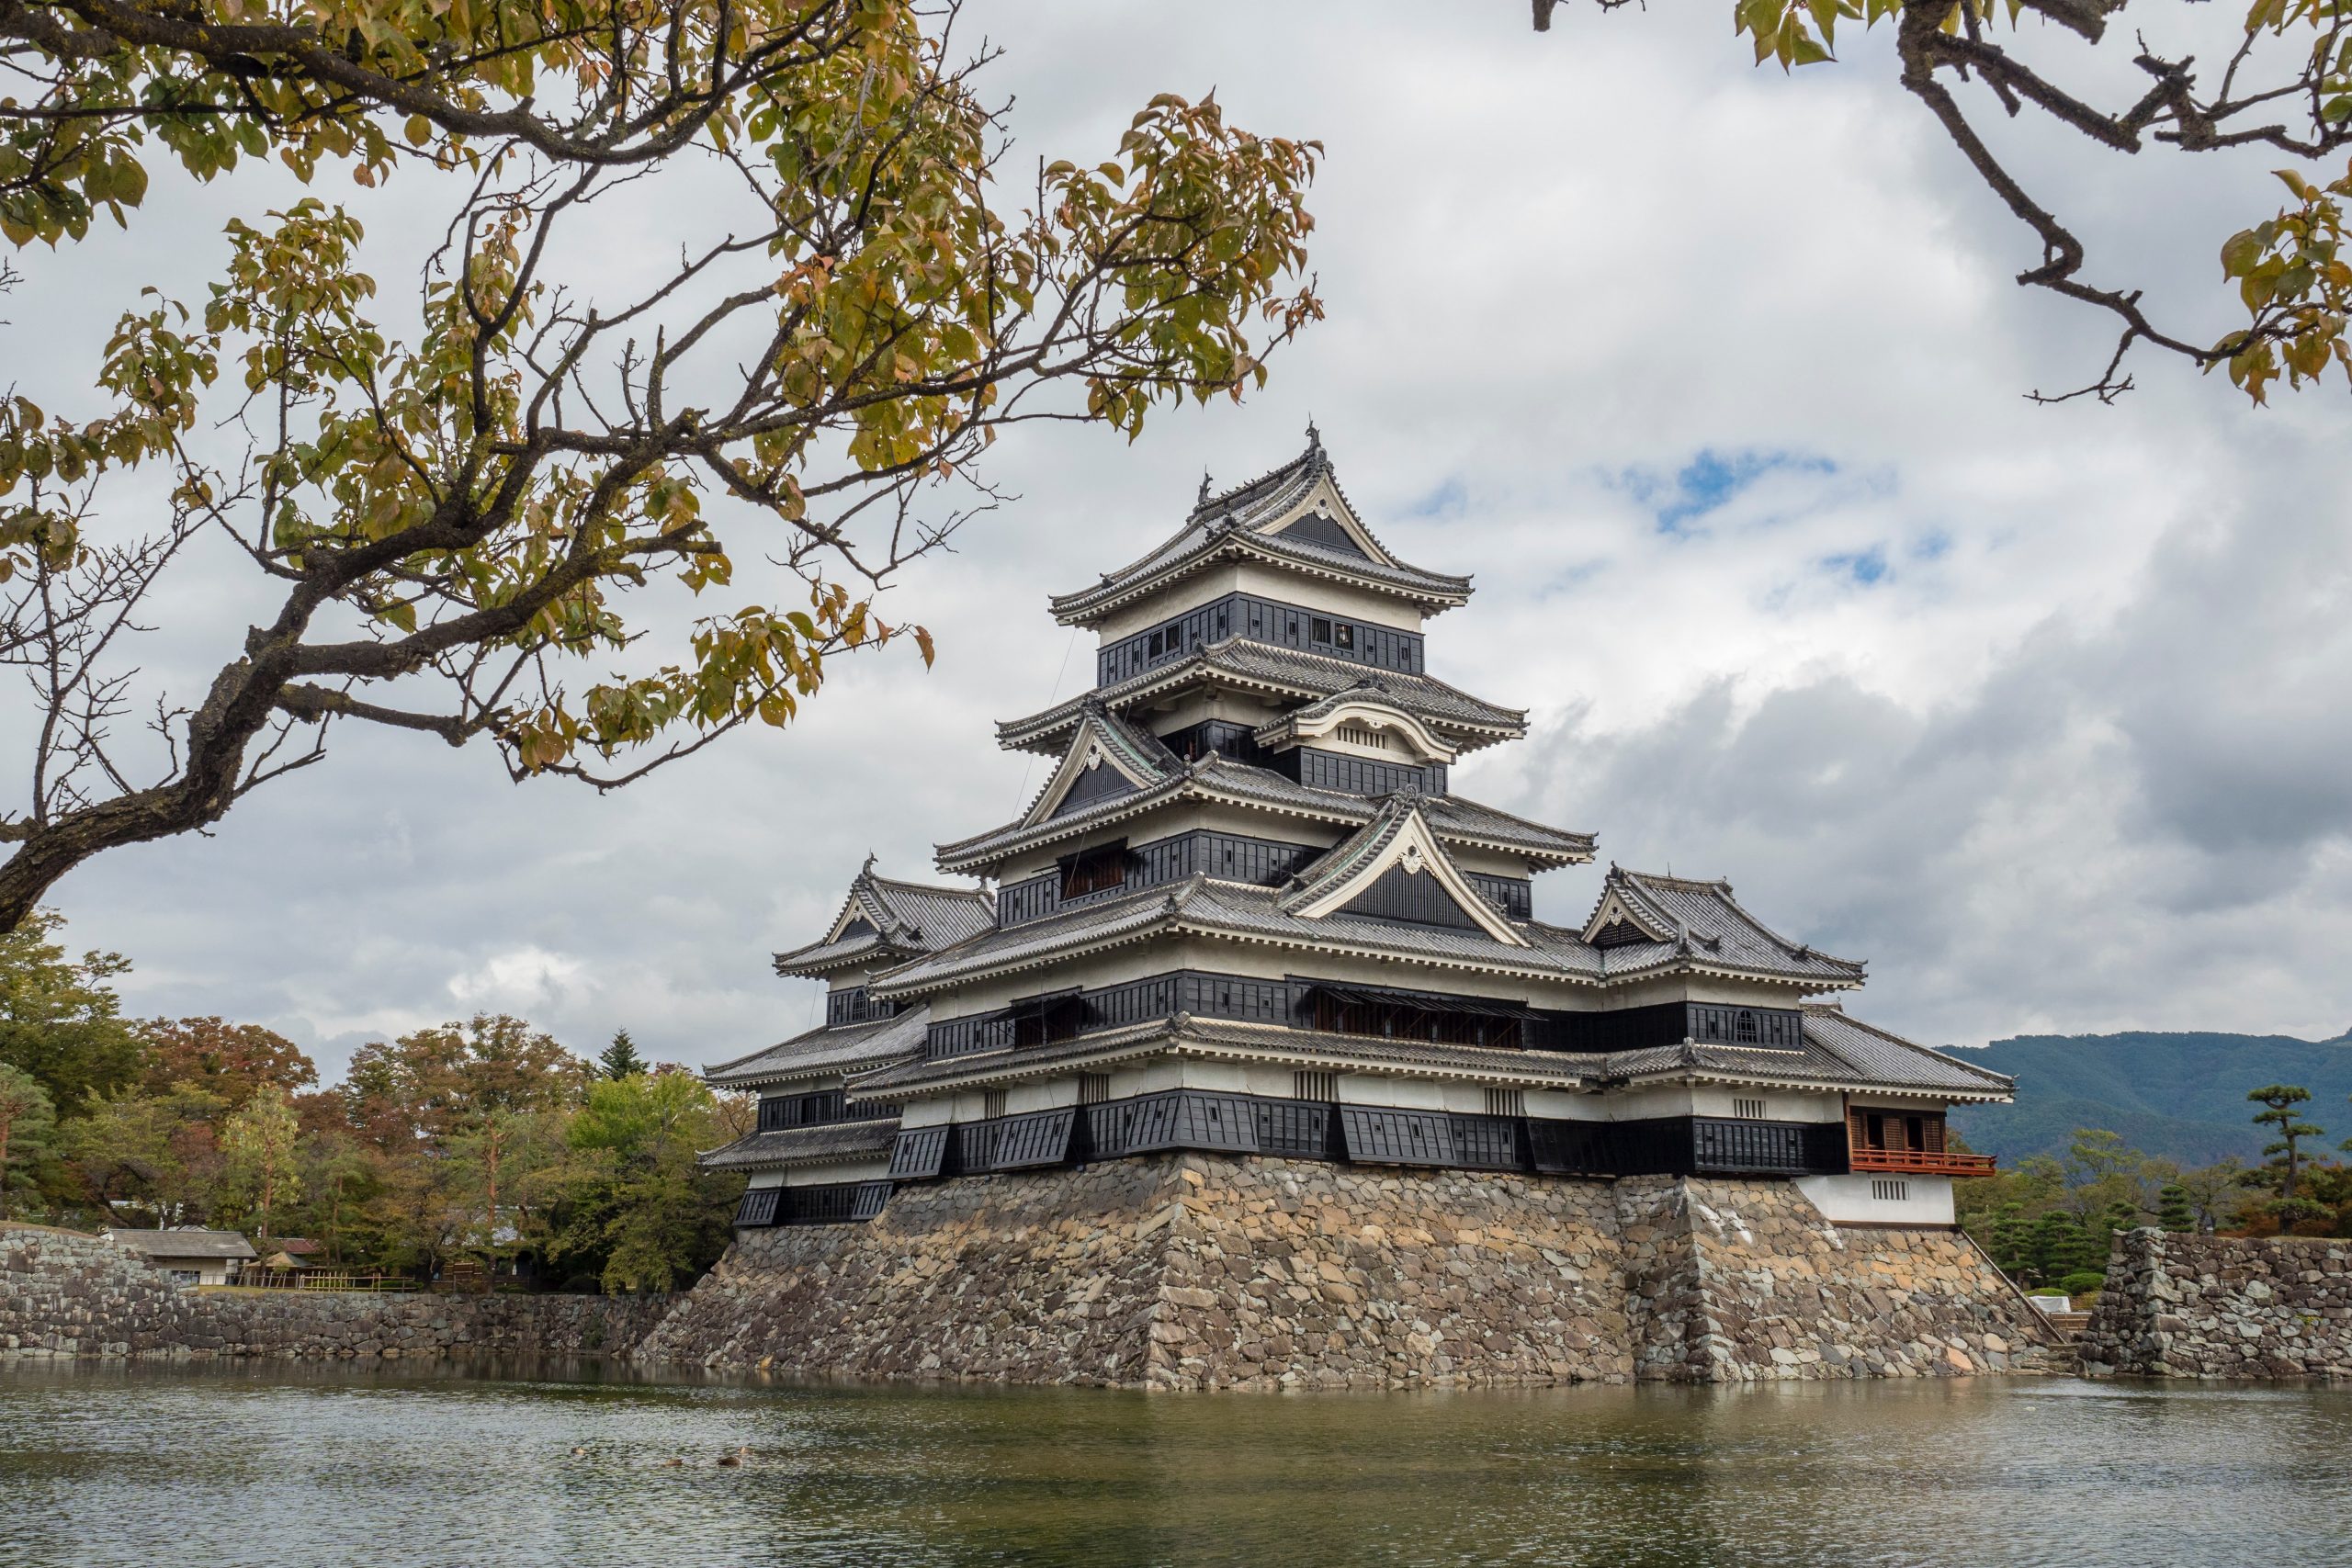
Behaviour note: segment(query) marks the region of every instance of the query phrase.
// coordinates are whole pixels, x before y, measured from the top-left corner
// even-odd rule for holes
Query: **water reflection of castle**
[[[1990,1167],[1945,1145],[1950,1105],[2009,1098],[2010,1082],[1860,1022],[1823,997],[1861,986],[1864,966],[1781,938],[1737,903],[1728,884],[1609,870],[1598,905],[1577,929],[1532,919],[1531,877],[1592,858],[1592,836],[1526,821],[1451,792],[1455,758],[1524,735],[1526,716],[1460,692],[1427,671],[1424,621],[1469,600],[1471,582],[1401,562],[1358,521],[1313,430],[1306,452],[1268,476],[1199,501],[1179,533],[1136,562],[1051,604],[1057,619],[1098,633],[1098,685],[1084,696],[999,727],[1000,743],[1058,759],[1051,778],[1019,820],[937,850],[941,871],[993,881],[995,892],[897,882],[865,867],[823,940],[777,957],[778,971],[831,983],[825,1026],[709,1071],[713,1083],[760,1092],[759,1130],[707,1160],[751,1173],[738,1227],[867,1220],[899,1185],[1185,1150],[1304,1160],[1592,1177],[1650,1174],[1788,1178],[1831,1222],[1935,1225],[1952,1222],[1951,1178]]]

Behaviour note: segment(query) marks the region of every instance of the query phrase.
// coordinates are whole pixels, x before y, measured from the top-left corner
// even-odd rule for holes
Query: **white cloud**
[[[1753,72],[1716,3],[1640,14],[1568,13],[1542,39],[1515,6],[1067,4],[970,14],[1012,52],[993,73],[1026,159],[1102,150],[1154,91],[1217,92],[1238,122],[1327,141],[1315,256],[1331,316],[1282,358],[1265,395],[1159,418],[1133,446],[1101,432],[1026,430],[1000,444],[995,475],[1022,496],[906,582],[894,608],[939,634],[937,671],[896,650],[849,661],[791,732],[754,734],[616,796],[507,783],[492,758],[402,736],[364,736],[239,807],[216,833],[118,853],[59,888],[78,940],[130,952],[134,1009],[300,1021],[334,1067],[356,1039],[484,1005],[525,1012],[583,1051],[625,1025],[658,1058],[716,1060],[807,1026],[813,987],[773,977],[768,953],[812,936],[869,849],[896,874],[922,874],[932,846],[1009,818],[1033,765],[992,750],[991,723],[1072,691],[1089,668],[1043,600],[1138,553],[1176,524],[1205,464],[1228,481],[1288,457],[1311,411],[1372,525],[1409,558],[1478,574],[1479,598],[1431,626],[1437,672],[1533,713],[1536,736],[1464,767],[1464,790],[1601,834],[1602,858],[1729,876],[1768,920],[1874,964],[1860,1009],[1893,1026],[1963,1043],[2029,1028],[2226,1027],[2332,1032],[2352,1015],[2352,747],[2340,392],[2254,414],[2223,385],[2152,358],[2121,407],[2034,408],[2019,394],[2086,379],[2110,346],[2105,322],[2011,284],[2031,249],[1894,85],[1882,30],[1833,69]],[[2222,328],[2209,254],[2250,189],[2227,164],[2151,205],[2147,170],[2058,149],[2026,166],[2167,305]],[[201,276],[155,245],[165,214],[266,205],[235,180],[196,194],[159,178],[157,220],[36,268],[0,355],[71,367],[140,283]],[[192,574],[146,660],[185,685],[233,648],[254,611],[229,562]],[[693,207],[690,186],[572,262],[591,280],[661,262]],[[411,266],[399,244],[437,231],[431,183],[405,176],[374,204],[389,297]],[[1545,878],[1539,907],[1580,915],[1595,873]]]

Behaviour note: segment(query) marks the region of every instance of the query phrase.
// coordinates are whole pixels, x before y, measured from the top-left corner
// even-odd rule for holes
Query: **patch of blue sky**
[[[1406,515],[1419,518],[1460,517],[1467,512],[1467,487],[1459,476],[1449,476],[1433,489],[1407,506]]]
[[[1768,476],[1779,474],[1833,476],[1840,470],[1833,460],[1820,456],[1781,450],[1745,449],[1726,452],[1704,447],[1670,477],[1655,469],[1624,469],[1616,482],[1653,513],[1658,532],[1679,536],[1701,532],[1696,525]]]
[[[1864,587],[1874,586],[1886,580],[1891,573],[1884,544],[1875,544],[1865,550],[1838,553],[1823,558],[1818,564],[1825,572],[1834,577],[1841,577]]]

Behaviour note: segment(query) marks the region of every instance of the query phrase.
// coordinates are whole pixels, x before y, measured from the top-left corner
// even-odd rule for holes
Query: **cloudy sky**
[[[2352,1023],[2352,549],[2341,387],[2253,413],[2226,384],[2151,356],[2121,406],[2034,407],[2021,394],[2087,379],[2109,346],[2104,323],[2008,281],[2036,258],[1894,82],[1884,39],[1849,40],[1846,63],[1797,75],[1754,71],[1714,0],[1607,16],[1566,10],[1548,37],[1529,32],[1524,4],[1072,4],[976,5],[1002,58],[990,79],[1012,96],[1015,157],[1100,157],[1153,92],[1216,93],[1238,124],[1324,141],[1314,260],[1329,311],[1248,404],[1161,416],[1135,446],[1094,430],[1028,429],[1000,444],[993,476],[1021,497],[894,592],[895,615],[933,627],[942,658],[927,675],[910,649],[846,662],[795,728],[748,736],[619,795],[506,781],[495,758],[405,736],[348,735],[330,761],[249,799],[213,835],[116,852],[61,885],[73,942],[129,953],[126,1002],[140,1014],[215,1013],[269,1023],[312,1049],[331,1077],[361,1040],[486,1009],[521,1012],[586,1052],[624,1025],[656,1056],[695,1064],[737,1055],[809,1023],[816,987],[774,977],[767,954],[815,936],[869,849],[893,874],[929,875],[929,847],[1008,818],[1043,765],[993,750],[990,724],[1078,690],[1091,664],[1043,600],[1140,552],[1178,525],[1204,468],[1234,481],[1289,457],[1313,415],[1363,515],[1407,558],[1477,576],[1476,599],[1432,625],[1432,670],[1532,714],[1533,735],[1461,768],[1463,792],[1600,836],[1602,863],[1726,877],[1769,922],[1873,967],[1855,1010],[1927,1042],[1971,1043],[2021,1032],[2211,1028],[2333,1036]],[[2024,167],[2193,336],[2231,324],[2211,258],[2221,236],[2276,204],[2260,160],[2209,167],[2022,151]],[[194,294],[216,259],[176,242],[284,194],[235,181],[196,194],[161,178],[142,225],[30,270],[0,356],[55,385],[85,382],[104,321],[151,281]],[[198,563],[141,659],[157,682],[216,666],[248,618],[228,568]],[[431,182],[411,177],[378,222],[389,243],[437,223]],[[1538,883],[1539,915],[1580,919],[1600,877],[1585,867]],[[671,253],[658,221],[598,235],[599,265]]]

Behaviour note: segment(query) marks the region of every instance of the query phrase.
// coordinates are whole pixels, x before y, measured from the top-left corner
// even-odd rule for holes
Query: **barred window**
[[[1488,1087],[1485,1090],[1486,1112],[1490,1115],[1517,1117],[1526,1115],[1524,1089]]]
[[[1907,1200],[1907,1181],[1897,1179],[1873,1179],[1871,1183],[1871,1196],[1874,1201],[1902,1201]]]
[[[1736,1118],[1753,1120],[1764,1120],[1767,1114],[1767,1101],[1761,1099],[1735,1099],[1733,1102],[1733,1113]]]
[[[1298,1071],[1294,1074],[1294,1098],[1298,1100],[1329,1102],[1338,1100],[1337,1084],[1338,1073],[1329,1071]]]
[[[1107,1073],[1090,1072],[1079,1074],[1079,1104],[1092,1105],[1105,1103],[1111,1099],[1111,1076]]]
[[[983,1100],[983,1116],[988,1119],[1002,1118],[1007,1112],[1007,1092],[1004,1089],[984,1090]]]

